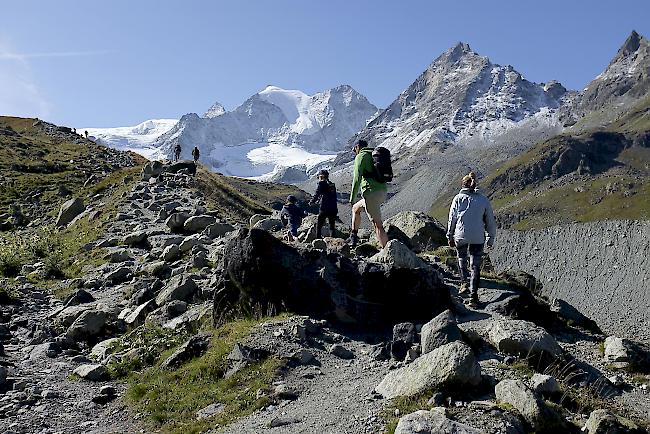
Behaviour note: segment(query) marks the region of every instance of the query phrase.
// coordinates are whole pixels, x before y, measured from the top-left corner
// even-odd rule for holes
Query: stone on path
[[[99,364],[85,364],[76,368],[73,373],[77,375],[83,379],[90,381],[101,381],[106,379],[107,373],[106,369],[103,365]]]
[[[444,407],[434,407],[431,411],[421,410],[408,414],[400,419],[394,433],[398,434],[481,434],[481,431],[464,424],[454,421],[448,418]]]
[[[481,382],[481,369],[470,347],[461,342],[457,341],[442,346],[418,358],[413,362],[406,366],[388,373],[376,388],[376,391],[386,398],[394,398],[400,396],[411,396],[429,389],[455,385],[460,386],[474,386]]]
[[[450,310],[446,310],[424,325],[421,330],[421,339],[422,353],[426,354],[438,347],[454,341],[462,340],[460,330],[456,324],[456,320],[453,314]]]

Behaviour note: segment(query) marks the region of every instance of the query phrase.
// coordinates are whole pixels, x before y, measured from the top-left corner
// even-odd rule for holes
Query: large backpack
[[[393,178],[393,174],[391,162],[391,156],[390,152],[387,148],[381,147],[377,147],[372,151],[373,164],[375,169],[375,173],[372,176],[374,179],[381,183],[391,182]]]

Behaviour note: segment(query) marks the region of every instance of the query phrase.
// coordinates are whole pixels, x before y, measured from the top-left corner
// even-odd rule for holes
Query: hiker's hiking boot
[[[462,297],[466,297],[470,294],[469,285],[467,282],[462,282],[459,288],[458,295]]]
[[[351,233],[350,237],[346,240],[346,243],[352,247],[356,247],[359,241],[358,235],[354,233]]]
[[[471,295],[470,299],[466,302],[468,306],[474,309],[478,308],[480,307],[480,303],[478,297],[479,296],[475,293]]]

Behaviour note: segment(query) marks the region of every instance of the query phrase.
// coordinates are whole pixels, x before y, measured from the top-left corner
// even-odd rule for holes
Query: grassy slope
[[[33,125],[38,120],[29,118],[0,117],[0,214],[8,211],[10,204],[32,202],[34,197],[39,197],[39,207],[53,214],[61,203],[66,200],[58,195],[59,186],[63,185],[75,195],[86,193],[90,190],[82,188],[89,174],[93,173],[91,163],[101,163],[101,152],[103,148],[90,141],[80,140],[78,144],[73,140],[74,136],[70,135],[68,140],[46,134],[41,127]],[[140,163],[145,160],[134,156],[135,161]]]
[[[561,183],[549,178],[522,188],[511,183],[496,182],[500,174],[527,174],[555,158],[566,141],[574,137],[562,135],[536,145],[528,151],[497,168],[486,178],[480,181],[481,187],[490,197],[497,216],[518,216],[515,222],[511,220],[506,224],[516,229],[530,229],[577,221],[594,221],[608,219],[650,219],[650,148],[636,147],[627,148],[616,157],[617,166],[597,175],[566,176]],[[650,97],[647,97],[627,113],[608,126],[605,130],[624,134],[628,137],[637,137],[650,131]],[[451,200],[458,190],[455,186],[450,188],[431,205],[430,214],[442,221],[446,221]]]
[[[226,176],[200,168],[197,175],[200,188],[207,198],[210,209],[217,210],[223,219],[234,222],[246,222],[254,214],[260,213],[265,214],[271,213],[272,206],[283,203],[288,194],[293,194],[300,200],[306,200],[306,193],[294,186],[289,185],[255,181],[246,179]]]

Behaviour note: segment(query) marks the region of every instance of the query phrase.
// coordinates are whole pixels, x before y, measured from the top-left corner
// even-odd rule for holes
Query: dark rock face
[[[229,252],[223,263],[223,278],[214,300],[214,317],[217,322],[234,309],[244,310],[259,306],[265,309],[272,307],[278,310],[288,310],[296,313],[329,319],[336,322],[367,327],[384,326],[406,321],[425,321],[446,309],[450,304],[449,294],[435,271],[427,268],[407,269],[360,260],[353,260],[340,255],[302,247],[298,248],[284,244],[265,231],[254,229],[241,229],[229,242],[225,250]]]
[[[169,165],[164,168],[164,172],[169,173],[180,173],[182,172],[191,175],[195,175],[197,170],[196,164],[192,161],[186,160],[175,162]]]

